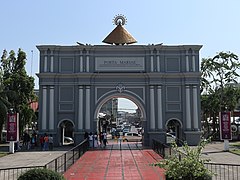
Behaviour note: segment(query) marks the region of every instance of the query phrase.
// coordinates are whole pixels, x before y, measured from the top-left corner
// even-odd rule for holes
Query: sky
[[[27,62],[26,67],[28,74],[35,77],[35,88],[38,89],[38,79],[36,75],[39,71],[39,53],[35,45],[75,45],[77,41],[94,45],[103,44],[102,41],[115,27],[112,21],[115,16],[122,13],[127,19],[127,24],[123,27],[139,42],[136,44],[155,44],[162,43],[165,45],[203,45],[200,54],[200,58],[204,58],[213,57],[217,53],[223,51],[230,51],[240,56],[240,13],[239,9],[240,5],[240,0],[149,0],[145,1],[137,0],[88,0],[84,1],[78,0],[6,0],[2,0],[1,5],[0,16],[1,20],[0,33],[0,52],[1,56],[4,49],[8,51],[13,50],[17,52],[19,48],[23,49],[27,54]]]

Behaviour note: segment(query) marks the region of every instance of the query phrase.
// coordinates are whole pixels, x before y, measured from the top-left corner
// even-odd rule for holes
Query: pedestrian
[[[84,139],[88,139],[89,137],[89,135],[87,131],[85,131],[84,138]]]
[[[49,150],[49,139],[48,134],[45,134],[44,139],[44,150]]]
[[[42,134],[39,139],[41,147],[41,150],[44,150],[44,138]]]
[[[49,141],[49,150],[53,150],[53,139],[52,134],[50,134]]]
[[[104,146],[103,145],[103,134],[104,133],[100,132],[99,137],[100,147]]]
[[[103,139],[104,149],[106,147],[107,143],[107,133],[105,131],[103,134]]]
[[[34,134],[33,134],[31,138],[31,148],[34,149],[36,141]]]
[[[93,136],[92,132],[90,132],[89,136],[88,140],[89,138],[89,147],[93,147]]]
[[[93,144],[94,142],[93,147],[95,147],[93,148],[98,147],[98,137],[97,132],[95,132],[94,137]]]
[[[23,146],[28,150],[30,147],[30,143],[29,145],[30,139],[30,137],[28,133],[26,131],[23,136]]]

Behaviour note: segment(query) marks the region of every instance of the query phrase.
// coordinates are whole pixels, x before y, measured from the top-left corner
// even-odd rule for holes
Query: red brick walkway
[[[158,161],[162,158],[151,149],[146,149],[140,150],[136,144],[127,144],[125,143],[120,146],[119,144],[109,144],[105,150],[100,149],[91,151],[87,151],[82,157],[65,172],[64,177],[68,180],[129,180],[156,180],[165,179],[164,170],[150,165],[151,164]]]

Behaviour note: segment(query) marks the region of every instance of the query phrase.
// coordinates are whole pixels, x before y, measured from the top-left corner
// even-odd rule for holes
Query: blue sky
[[[3,49],[12,50],[17,51],[20,47],[27,53],[28,59],[26,67],[29,75],[34,75],[36,88],[38,88],[38,79],[34,74],[38,72],[39,58],[39,54],[36,45],[52,44],[65,45],[74,45],[77,41],[94,45],[102,44],[102,41],[115,27],[112,22],[115,15],[122,14],[127,17],[127,24],[125,27],[133,36],[139,42],[136,44],[143,44],[162,43],[166,45],[195,44],[204,45],[200,52],[201,58],[214,56],[217,52],[224,51],[230,51],[240,56],[240,13],[239,9],[240,5],[240,0],[149,0],[145,1],[137,0],[88,0],[84,1],[76,0],[9,0],[1,1],[0,19],[1,17],[0,38],[0,51],[2,56]]]

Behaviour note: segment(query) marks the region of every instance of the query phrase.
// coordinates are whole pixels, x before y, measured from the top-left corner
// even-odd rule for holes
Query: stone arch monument
[[[60,45],[38,45],[37,47],[40,52],[40,67],[38,75],[39,79],[39,123],[38,125],[40,133],[52,133],[56,140],[60,136],[58,128],[59,122],[63,119],[71,119],[75,125],[73,135],[75,142],[82,142],[85,131],[91,132],[96,132],[96,118],[101,104],[111,97],[125,97],[136,103],[142,112],[142,116],[144,132],[144,145],[151,145],[153,137],[165,143],[166,135],[166,124],[169,119],[176,119],[181,122],[180,137],[191,145],[196,145],[199,141],[201,135],[200,112],[200,83],[199,60],[199,51],[202,45],[172,45],[170,46],[161,44],[141,45],[127,45],[137,42],[124,28],[121,22],[117,21],[117,26],[107,37],[104,41],[112,45],[94,45],[77,43],[77,45],[68,46]]]

